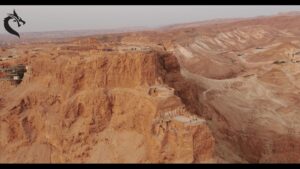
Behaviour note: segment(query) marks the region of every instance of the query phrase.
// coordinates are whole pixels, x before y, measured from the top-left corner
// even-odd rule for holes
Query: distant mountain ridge
[[[300,11],[293,11],[289,12],[281,12],[274,15],[260,16],[241,18],[220,18],[193,22],[173,24],[164,26],[156,27],[155,28],[138,26],[134,27],[127,27],[111,29],[101,29],[79,30],[68,30],[56,31],[34,32],[20,32],[21,36],[21,40],[7,33],[0,33],[0,45],[2,44],[20,42],[40,40],[46,40],[44,41],[50,40],[68,38],[83,37],[85,36],[98,35],[114,33],[123,33],[130,32],[147,31],[151,30],[160,31],[170,31],[183,28],[187,28],[215,24],[232,23],[240,21],[246,21],[255,19],[266,19],[274,17],[291,16],[296,16],[300,15]]]
[[[95,29],[87,30],[70,30],[56,31],[36,32],[20,32],[21,38],[21,39],[15,37],[5,33],[0,34],[0,44],[29,41],[40,40],[49,40],[65,38],[71,38],[84,36],[97,35],[115,33],[121,33],[135,31],[140,31],[147,30],[150,28],[142,27],[129,27],[127,28],[106,29],[94,30]]]

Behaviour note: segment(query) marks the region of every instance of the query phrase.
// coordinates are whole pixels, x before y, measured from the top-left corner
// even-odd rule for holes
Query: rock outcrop
[[[149,53],[140,52],[119,54],[106,53],[99,56],[52,56],[42,55],[29,59],[19,60],[29,66],[31,71],[25,74],[23,82],[16,87],[2,83],[1,87],[0,128],[0,146],[1,150],[0,157],[1,162],[42,163],[81,162],[114,162],[151,163],[214,162],[214,139],[204,119],[200,117],[193,117],[191,112],[185,110],[178,114],[168,114],[169,111],[187,107],[176,94],[176,90],[169,85],[174,78],[181,78],[179,65],[175,56],[161,51],[157,51]],[[149,94],[149,90],[157,88],[158,95]],[[185,120],[176,120],[177,116],[183,117]],[[202,122],[193,123],[192,118]]]

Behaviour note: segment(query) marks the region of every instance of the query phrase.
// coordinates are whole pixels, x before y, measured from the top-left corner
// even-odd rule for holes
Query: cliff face
[[[0,162],[59,162],[98,163],[105,162],[126,163],[130,162],[151,163],[201,163],[205,162],[228,163],[291,163],[300,162],[300,151],[299,80],[300,45],[299,36],[299,15],[278,15],[280,16],[220,21],[220,20],[199,24],[195,23],[166,28],[163,30],[79,38],[58,43],[34,43],[2,49],[1,57],[14,52],[18,57],[0,62],[0,66],[11,66],[24,63],[28,69],[21,84],[15,86],[6,81],[0,81]]]
[[[31,69],[25,75],[22,83],[16,87],[6,82],[1,82],[0,114],[0,149],[0,162],[49,162],[53,163],[60,162],[141,162],[145,163],[162,162],[214,162],[214,140],[204,119],[192,115],[180,98],[175,94],[178,90],[171,87],[174,83],[171,79],[182,79],[176,83],[185,83],[180,74],[179,65],[175,56],[164,52],[132,52],[134,53],[117,54],[105,53],[99,56],[60,56],[55,54],[51,57],[41,54],[37,57],[30,54],[18,61],[24,63]]]

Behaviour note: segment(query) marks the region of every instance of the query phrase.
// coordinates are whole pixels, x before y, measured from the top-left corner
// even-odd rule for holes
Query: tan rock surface
[[[62,42],[16,44],[10,48],[0,50],[1,56],[16,53],[17,58],[0,61],[0,66],[11,66],[24,63],[28,69],[21,84],[15,86],[7,81],[0,81],[0,163],[22,162],[47,163],[211,163],[300,163],[300,143],[299,70],[300,45],[299,36],[300,14],[283,14],[270,17],[262,17],[247,19],[219,20],[166,27],[156,31],[136,32],[76,38]]]

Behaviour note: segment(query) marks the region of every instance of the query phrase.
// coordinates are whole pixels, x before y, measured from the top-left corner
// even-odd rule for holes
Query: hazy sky
[[[172,6],[150,6],[146,5],[142,6],[138,5],[128,6],[104,6],[98,5],[100,6],[0,6],[0,19],[5,17],[15,9],[19,16],[26,21],[25,25],[19,28],[13,27],[19,32],[45,31],[60,30],[98,29],[142,26],[149,27],[161,26],[171,24],[205,20],[219,18],[227,18],[246,17],[276,14],[280,12],[296,11],[300,11],[300,6],[242,6],[238,5],[230,6],[203,6],[205,5],[181,6],[176,5]],[[1,25],[0,27],[0,33],[7,33]],[[13,23],[10,25],[17,25]]]

